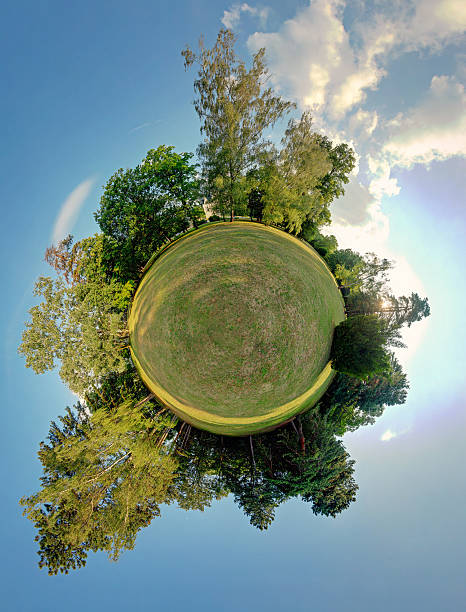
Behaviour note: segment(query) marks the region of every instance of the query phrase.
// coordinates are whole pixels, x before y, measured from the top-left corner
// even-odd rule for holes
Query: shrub
[[[370,376],[383,373],[389,368],[390,363],[387,349],[388,333],[386,322],[376,315],[357,315],[346,319],[335,328],[331,354],[332,369],[364,380]]]

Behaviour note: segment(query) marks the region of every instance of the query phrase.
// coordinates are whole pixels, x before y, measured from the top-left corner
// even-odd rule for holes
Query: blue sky
[[[181,0],[170,4],[152,1],[46,2],[4,2],[2,8],[0,115],[2,119],[1,205],[2,209],[2,321],[1,384],[6,398],[2,445],[4,554],[2,560],[4,610],[144,609],[157,606],[174,610],[358,610],[460,610],[464,601],[465,415],[464,251],[465,219],[465,5],[457,0],[425,0],[394,2],[271,1],[260,4]],[[37,275],[48,272],[42,254],[51,241],[71,231],[80,238],[98,230],[92,217],[106,179],[119,167],[135,166],[153,146],[174,144],[178,151],[194,151],[199,139],[199,123],[191,104],[193,73],[185,73],[180,52],[187,42],[194,47],[201,33],[211,45],[222,22],[238,33],[238,50],[245,59],[265,45],[273,83],[280,92],[313,110],[316,128],[355,147],[360,162],[345,197],[335,204],[333,231],[344,247],[375,251],[398,262],[392,282],[398,291],[418,290],[429,297],[433,315],[415,328],[403,358],[412,385],[406,405],[389,409],[376,425],[346,436],[345,443],[357,462],[358,502],[336,519],[315,518],[304,503],[285,503],[268,533],[257,533],[228,498],[198,515],[171,508],[138,538],[136,549],[114,565],[103,554],[91,557],[85,570],[53,579],[37,569],[33,529],[20,514],[17,498],[36,489],[40,472],[36,451],[51,422],[73,399],[54,373],[36,377],[15,353]]]

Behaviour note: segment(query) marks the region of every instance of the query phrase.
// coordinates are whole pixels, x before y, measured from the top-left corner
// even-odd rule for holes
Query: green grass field
[[[335,281],[322,259],[306,244],[280,230],[249,222],[209,224],[178,239],[156,257],[147,270],[134,297],[129,319],[130,342],[133,360],[144,381],[157,397],[184,420],[199,428],[226,435],[247,435],[274,427],[314,404],[322,396],[334,375],[328,362],[334,327],[344,319],[344,305]]]

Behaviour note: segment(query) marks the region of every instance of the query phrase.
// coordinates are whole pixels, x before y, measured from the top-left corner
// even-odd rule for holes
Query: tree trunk
[[[302,427],[301,419],[298,417],[299,430],[300,440],[301,451],[304,456],[305,453],[305,439]]]
[[[254,455],[253,444],[252,440],[252,436],[251,435],[249,436],[250,444],[251,455],[253,470],[253,487],[255,484],[255,477],[256,467]]]
[[[299,440],[300,436],[298,430],[296,427],[294,420],[295,420],[294,417],[291,421],[291,423],[295,431],[298,438]]]
[[[155,394],[151,393],[133,407],[136,408],[140,406],[150,400],[155,397]]]

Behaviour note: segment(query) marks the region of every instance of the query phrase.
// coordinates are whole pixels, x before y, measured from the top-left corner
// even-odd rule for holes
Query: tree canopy
[[[330,173],[332,166],[326,150],[320,146],[320,141],[311,129],[312,121],[310,113],[305,111],[300,120],[290,120],[288,127],[282,140],[282,148],[276,155],[274,170],[267,184],[264,196],[264,221],[284,226],[293,233],[298,233],[304,221],[309,217],[315,225],[321,225],[330,219],[325,200],[318,187],[324,177]]]
[[[221,29],[211,50],[206,48],[201,38],[198,53],[194,53],[188,46],[182,52],[186,68],[196,64],[198,68],[198,75],[194,82],[195,98],[194,105],[201,121],[201,132],[206,136],[198,148],[198,155],[202,163],[203,175],[206,181],[206,191],[223,214],[229,213],[233,218],[234,212],[245,208],[247,190],[246,173],[255,163],[268,144],[263,135],[265,129],[271,127],[295,105],[282,99],[267,83],[268,71],[265,62],[265,49],[261,49],[253,56],[251,69],[247,69],[244,62],[237,56],[234,49],[235,37],[231,30]]]
[[[387,334],[387,326],[384,321],[375,315],[357,315],[346,319],[338,325],[335,329],[331,353],[332,368],[339,372],[365,379],[369,376],[386,372],[390,365],[388,352],[387,348],[390,340]]]
[[[186,68],[198,65],[198,75],[194,82],[195,98],[194,105],[201,121],[201,133],[205,136],[197,151],[201,161],[206,194],[222,215],[245,214],[246,206],[267,223],[283,225],[290,231],[297,233],[306,219],[310,219],[316,227],[330,221],[329,203],[344,193],[343,187],[355,163],[354,153],[345,143],[334,147],[329,139],[312,131],[312,118],[309,112],[304,112],[299,120],[290,119],[279,150],[264,135],[264,130],[271,128],[285,115],[295,107],[294,103],[284,100],[267,84],[269,75],[265,62],[265,49],[260,49],[252,58],[250,70],[234,51],[235,35],[229,30],[222,29],[212,49],[206,48],[201,38],[197,55],[187,46],[182,53]]]
[[[38,374],[60,365],[60,376],[72,391],[81,395],[97,384],[102,376],[112,371],[121,372],[127,368],[128,358],[124,351],[127,341],[125,310],[128,306],[134,285],[130,282],[124,284],[113,279],[106,283],[102,267],[103,236],[84,239],[72,247],[72,240],[69,236],[54,250],[49,249],[46,253],[47,259],[59,273],[58,278],[39,277],[34,290],[36,296],[43,298],[42,302],[30,309],[31,320],[26,323],[19,351],[26,359],[26,366],[31,368]]]
[[[21,500],[25,513],[39,529],[40,567],[46,566],[51,575],[84,566],[88,550],[106,550],[115,561],[122,550],[133,548],[136,535],[140,528],[149,524],[152,518],[160,514],[159,504],[165,501],[168,488],[173,479],[177,461],[164,450],[163,440],[176,422],[173,416],[164,417],[136,408],[135,403],[127,402],[111,412],[99,411],[89,418],[83,405],[78,403],[73,412],[68,408],[65,416],[60,418],[61,426],[52,422],[47,443],[42,443],[38,457],[43,465],[42,491]]]
[[[190,222],[195,223],[198,216],[199,183],[196,165],[191,162],[193,155],[189,153],[176,153],[173,147],[161,145],[156,149],[151,149],[143,161],[133,169],[119,169],[107,182],[95,217],[105,237],[106,261],[109,273],[125,282],[139,277],[142,269],[152,255],[161,245],[189,227]]]

